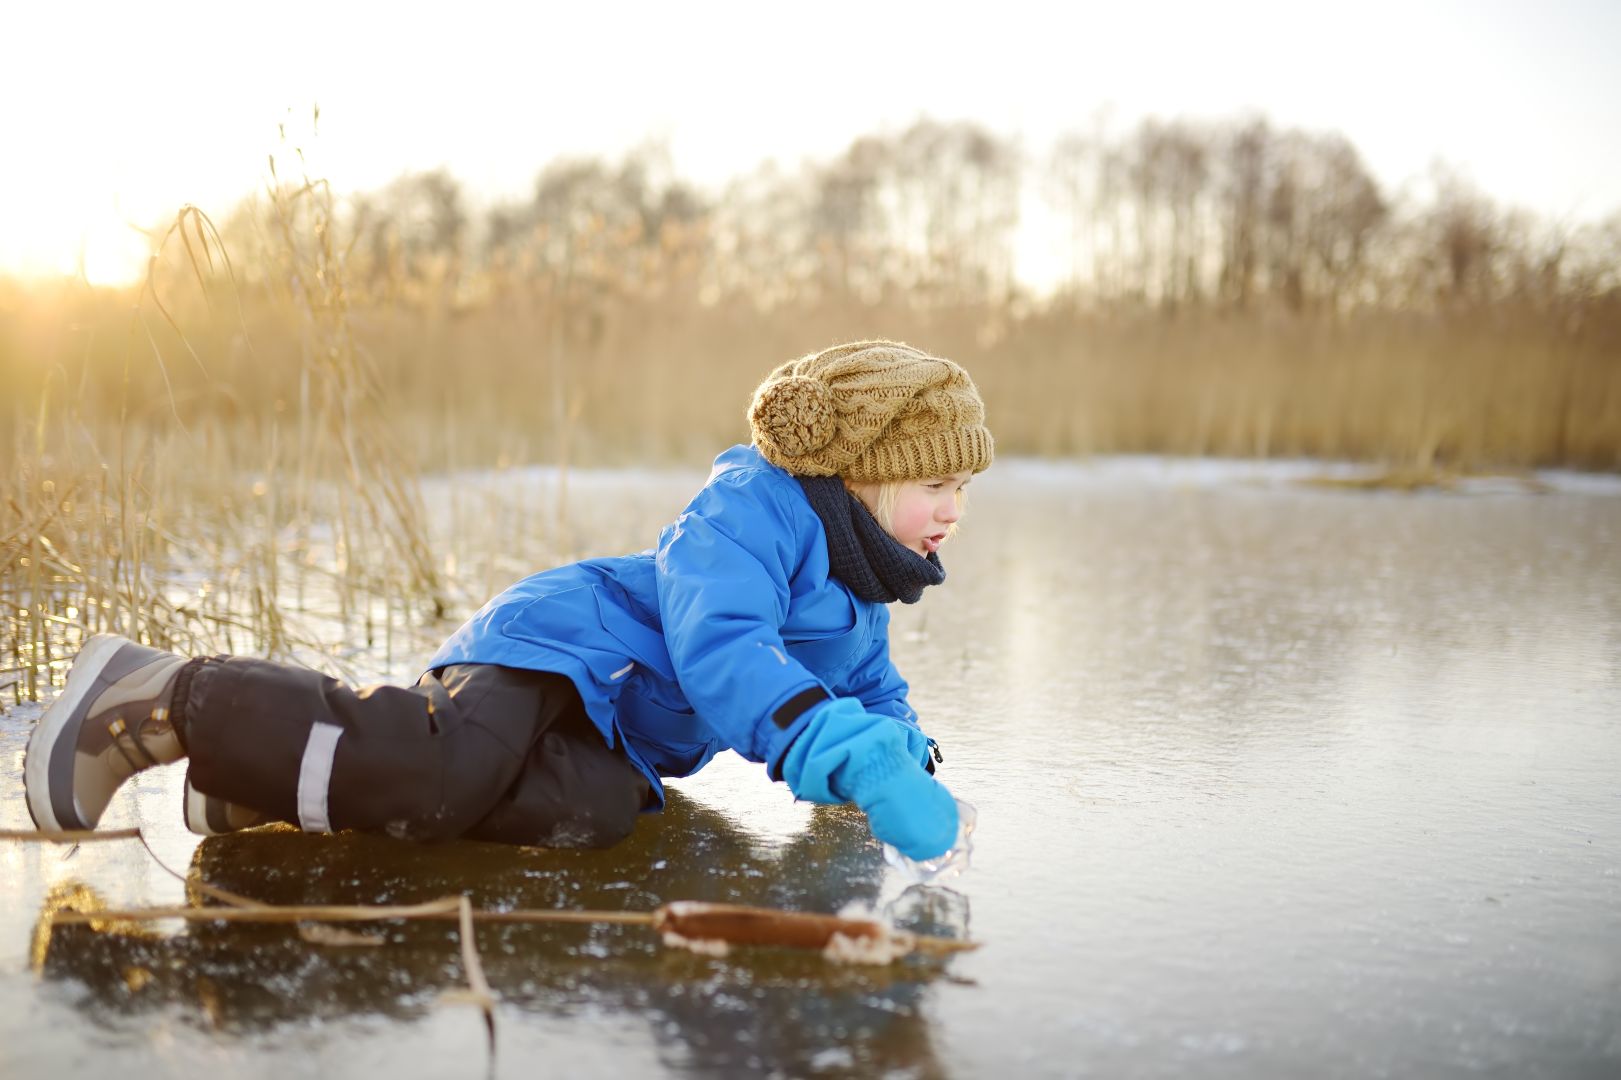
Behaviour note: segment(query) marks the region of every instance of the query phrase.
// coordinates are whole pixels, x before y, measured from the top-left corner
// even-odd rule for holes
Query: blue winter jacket
[[[739,445],[718,456],[708,481],[651,550],[628,556],[583,561],[528,576],[489,601],[438,650],[429,667],[460,663],[488,663],[564,674],[573,681],[594,724],[649,777],[657,807],[664,805],[661,778],[690,775],[728,747],[766,767],[779,780],[782,756],[826,694],[859,698],[869,711],[890,716],[907,728],[909,747],[923,759],[927,754],[903,681],[888,657],[888,607],[860,599],[830,573],[825,530],[796,480],[752,447]]]

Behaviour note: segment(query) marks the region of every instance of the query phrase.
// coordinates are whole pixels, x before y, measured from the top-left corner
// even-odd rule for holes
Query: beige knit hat
[[[840,345],[781,365],[756,389],[748,415],[753,440],[767,460],[797,475],[838,476],[855,482],[896,481],[984,471],[993,459],[993,438],[984,424],[984,405],[973,382],[961,366],[893,341],[865,341]]]

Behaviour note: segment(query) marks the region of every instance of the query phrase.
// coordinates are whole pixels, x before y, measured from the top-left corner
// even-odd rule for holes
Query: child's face
[[[963,493],[973,474],[965,471],[945,476],[906,481],[898,485],[888,527],[892,535],[903,545],[923,556],[938,550],[962,515]],[[874,506],[878,485],[858,485],[857,494],[870,508]]]

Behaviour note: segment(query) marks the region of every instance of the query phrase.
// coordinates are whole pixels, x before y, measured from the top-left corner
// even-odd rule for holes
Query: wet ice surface
[[[915,608],[896,608],[893,648],[920,714],[945,751],[940,777],[978,808],[973,871],[941,887],[909,893],[853,811],[807,808],[732,757],[678,785],[669,810],[611,853],[549,852],[258,832],[196,843],[181,827],[178,771],[145,776],[116,802],[108,825],[143,824],[160,858],[223,886],[276,902],[407,902],[467,890],[481,906],[645,909],[673,899],[737,900],[819,911],[886,906],[922,932],[969,932],[986,947],[946,962],[877,969],[828,965],[818,957],[738,950],[722,960],[666,949],[639,927],[488,929],[478,935],[487,975],[501,1000],[496,1075],[718,1074],[980,1076],[1609,1076],[1621,1071],[1621,499],[1613,484],[1579,478],[1536,496],[1507,483],[1442,496],[1302,489],[1290,469],[1137,461],[1074,466],[1004,463],[977,481],[965,533],[944,552],[950,579]],[[433,1002],[463,979],[452,926],[392,926],[383,949],[316,947],[279,928],[170,927],[155,940],[59,928],[40,981],[28,969],[34,922],[52,891],[89,885],[114,904],[179,902],[186,892],[135,844],[78,848],[0,843],[0,1073],[165,1075],[206,1070],[253,1075],[485,1076],[484,1030],[471,1008]],[[579,499],[573,528],[651,529],[692,486],[691,476],[602,477],[615,499]],[[27,826],[19,789],[27,710],[0,719],[0,828]]]

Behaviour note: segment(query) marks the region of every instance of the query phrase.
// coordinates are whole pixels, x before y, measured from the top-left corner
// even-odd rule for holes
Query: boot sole
[[[25,754],[24,772],[26,803],[35,827],[45,832],[95,828],[95,820],[85,821],[73,792],[73,759],[84,719],[86,698],[110,684],[100,678],[127,640],[115,635],[99,634],[91,637],[74,661],[62,693],[41,716],[29,738]]]
[[[267,815],[259,814],[240,824],[234,823],[231,819],[232,806],[228,801],[203,794],[193,787],[188,776],[183,782],[185,823],[189,831],[199,836],[208,837],[220,836],[238,832],[270,823],[272,819]]]
[[[205,837],[221,835],[232,830],[222,822],[219,827],[210,822],[210,798],[193,788],[188,778],[184,782],[184,815],[187,829],[194,834]]]

